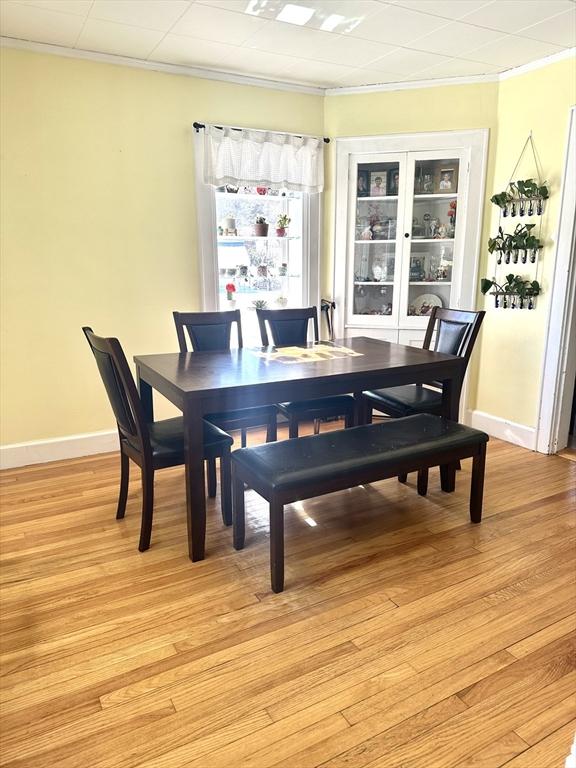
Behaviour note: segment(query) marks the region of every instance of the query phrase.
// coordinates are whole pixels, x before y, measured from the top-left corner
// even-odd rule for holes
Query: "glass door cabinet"
[[[438,134],[348,139],[341,140],[337,152],[335,295],[339,311],[339,336],[368,335],[402,343],[421,344],[432,307],[474,308],[486,137],[485,131],[461,133],[470,142],[454,140],[455,134]],[[471,174],[471,168],[478,171],[474,179]],[[475,206],[469,205],[472,194]],[[347,189],[342,195],[341,184]]]

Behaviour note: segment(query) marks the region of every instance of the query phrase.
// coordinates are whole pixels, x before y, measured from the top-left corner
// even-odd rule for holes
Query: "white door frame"
[[[572,107],[569,113],[567,146],[566,150],[553,279],[550,294],[548,327],[545,350],[540,398],[540,406],[536,440],[536,451],[543,453],[554,453],[566,447],[568,435],[567,415],[570,411],[574,378],[576,374],[576,244],[576,107]]]

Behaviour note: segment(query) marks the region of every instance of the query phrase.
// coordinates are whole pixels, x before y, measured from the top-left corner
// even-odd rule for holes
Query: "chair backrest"
[[[189,352],[185,332],[187,331],[193,351],[218,351],[230,349],[231,329],[233,323],[237,324],[238,345],[241,349],[243,345],[240,310],[217,312],[173,312],[180,352]]]
[[[436,336],[434,342],[434,351],[455,355],[464,358],[466,369],[486,311],[469,311],[434,307],[431,313],[423,344],[423,349],[430,349],[433,334],[436,329]]]
[[[314,334],[314,340],[319,341],[317,310],[315,306],[306,308],[272,310],[262,309],[256,309],[260,332],[263,346],[269,346],[270,344],[267,328],[268,324],[273,345],[278,347],[307,344],[309,320],[313,320]]]
[[[119,431],[122,436],[135,438],[141,444],[140,448],[143,453],[149,447],[149,434],[144,415],[140,398],[137,390],[127,361],[119,341],[115,338],[97,337],[89,326],[82,328],[93,353],[112,408],[115,416]]]

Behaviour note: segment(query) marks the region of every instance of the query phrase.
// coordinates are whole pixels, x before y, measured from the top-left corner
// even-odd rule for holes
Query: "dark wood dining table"
[[[338,347],[344,347],[358,354],[353,356],[348,354],[332,359],[290,361],[275,359],[273,348],[267,350],[246,348],[215,352],[171,353],[135,356],[139,389],[146,417],[151,422],[153,418],[153,389],[162,394],[183,413],[186,460],[185,468],[188,545],[190,559],[196,562],[205,558],[206,506],[204,476],[202,419],[207,414],[247,407],[349,393],[353,393],[357,402],[356,416],[361,414],[360,393],[365,390],[436,381],[443,382],[443,416],[456,421],[464,371],[464,361],[459,357],[365,337],[333,341],[331,345],[338,355]]]

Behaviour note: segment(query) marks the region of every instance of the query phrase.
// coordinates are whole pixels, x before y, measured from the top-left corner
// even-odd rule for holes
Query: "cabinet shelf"
[[[270,240],[280,240],[284,241],[301,239],[297,236],[278,236],[274,235],[264,236],[256,236],[252,235],[244,236],[228,236],[224,235],[222,236],[217,236],[217,240],[219,243],[228,242],[232,242],[257,240],[261,240],[265,241]]]
[[[388,201],[386,200],[395,201],[399,200],[397,195],[386,195],[384,196],[365,196],[357,197],[357,201],[361,202],[364,201]]]
[[[355,280],[353,285],[357,285],[380,286],[393,286],[395,282],[391,281],[359,281]]]
[[[424,193],[422,194],[418,193],[414,194],[414,200],[421,200],[436,199],[443,199],[458,198],[458,192],[452,192],[450,193]]]
[[[354,243],[357,244],[361,244],[368,245],[376,243],[396,243],[396,238],[393,239],[389,238],[387,239],[383,238],[378,239],[366,240],[355,240]]]
[[[452,282],[447,280],[443,280],[441,281],[409,281],[409,285],[418,286],[451,286]]]
[[[454,243],[454,238],[426,238],[412,237],[412,242],[421,243]]]

